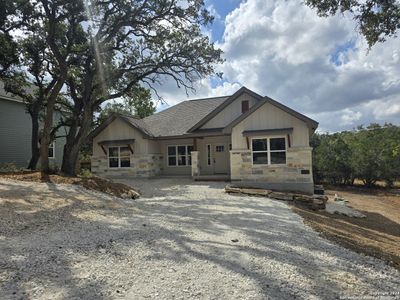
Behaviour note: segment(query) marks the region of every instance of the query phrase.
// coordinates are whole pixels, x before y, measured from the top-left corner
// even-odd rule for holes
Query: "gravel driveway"
[[[122,181],[140,189],[144,196],[137,200],[121,200],[75,186],[32,183],[0,180],[0,299],[7,299],[185,299],[328,299],[383,295],[392,295],[388,299],[400,298],[400,273],[379,260],[354,253],[321,238],[282,202],[262,198],[227,195],[223,191],[224,183],[197,183],[181,178],[175,179],[137,180]]]

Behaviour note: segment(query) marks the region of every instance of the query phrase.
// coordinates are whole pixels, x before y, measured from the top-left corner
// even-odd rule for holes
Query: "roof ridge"
[[[216,99],[229,97],[232,95],[227,95],[223,96],[209,97],[204,98],[200,98],[185,100],[185,102],[188,101],[198,101],[207,100]]]
[[[123,117],[127,117],[140,120],[141,118],[135,115],[129,114],[130,113],[117,112],[113,112],[113,114],[118,115]]]

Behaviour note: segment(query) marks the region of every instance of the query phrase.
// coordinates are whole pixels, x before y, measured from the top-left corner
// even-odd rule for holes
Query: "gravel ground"
[[[303,224],[302,219],[291,211],[285,203],[264,198],[228,195],[223,192],[224,183],[195,183],[189,179],[122,180],[140,189],[144,196],[136,200],[123,200],[75,186],[0,180],[0,299],[223,299],[350,299],[366,299],[370,296],[390,295],[386,299],[400,299],[400,273],[377,259],[360,255],[324,240],[315,231]]]

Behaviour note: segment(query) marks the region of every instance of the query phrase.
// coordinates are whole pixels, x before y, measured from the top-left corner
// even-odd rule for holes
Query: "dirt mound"
[[[94,176],[90,177],[70,177],[58,175],[49,175],[47,178],[43,179],[40,172],[22,171],[23,172],[4,173],[0,173],[0,178],[6,178],[16,180],[35,182],[49,182],[59,184],[74,184],[82,186],[88,189],[94,190],[121,198],[130,198],[137,199],[140,195],[139,193],[127,185],[121,183],[117,183],[109,180]]]

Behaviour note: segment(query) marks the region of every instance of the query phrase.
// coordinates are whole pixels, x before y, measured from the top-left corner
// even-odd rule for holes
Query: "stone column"
[[[199,151],[192,151],[191,154],[191,171],[192,177],[199,176],[200,174],[200,170],[199,155]]]

